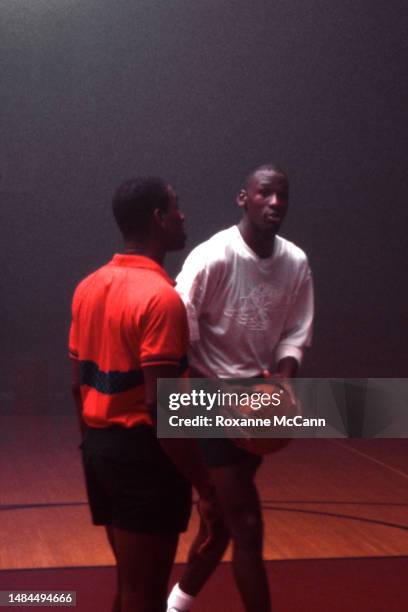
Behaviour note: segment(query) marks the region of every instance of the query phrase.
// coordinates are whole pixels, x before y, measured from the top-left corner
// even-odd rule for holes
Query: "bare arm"
[[[276,370],[278,375],[288,378],[292,378],[296,375],[302,360],[304,348],[310,346],[311,340],[314,309],[313,283],[311,274],[306,260],[305,260],[303,274],[296,292],[289,308],[284,330],[281,335],[280,341],[275,349],[275,358],[277,362]]]
[[[298,361],[293,357],[288,356],[280,360],[277,365],[277,374],[284,378],[293,378],[296,376],[299,366]]]
[[[76,408],[77,416],[80,429],[82,437],[84,436],[86,430],[86,426],[83,420],[82,413],[82,401],[80,389],[79,363],[77,359],[71,358],[71,388],[74,401]]]

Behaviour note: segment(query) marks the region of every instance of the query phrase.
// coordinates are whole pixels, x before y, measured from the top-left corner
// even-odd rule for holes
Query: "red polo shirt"
[[[72,319],[69,342],[70,357],[79,361],[81,391],[84,421],[91,427],[106,427],[116,424],[129,428],[142,423],[152,424],[146,407],[144,382],[142,366],[172,364],[179,366],[180,376],[186,371],[186,355],[188,343],[188,329],[184,306],[174,288],[174,284],[162,267],[148,257],[133,255],[115,255],[111,261],[83,280],[75,290],[72,306]]]

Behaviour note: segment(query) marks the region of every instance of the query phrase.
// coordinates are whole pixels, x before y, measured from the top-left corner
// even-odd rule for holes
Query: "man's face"
[[[169,196],[169,200],[167,210],[162,213],[162,228],[164,232],[166,246],[166,250],[170,251],[183,249],[185,245],[187,236],[185,232],[184,225],[185,215],[179,210],[177,196],[172,187],[168,185],[167,189]]]
[[[276,234],[278,231],[287,212],[289,191],[286,177],[271,170],[260,170],[252,176],[246,189],[242,189],[238,197],[238,204],[243,210],[249,222],[263,233],[267,233]]]

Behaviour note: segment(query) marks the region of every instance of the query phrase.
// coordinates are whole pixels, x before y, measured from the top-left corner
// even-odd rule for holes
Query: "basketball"
[[[298,407],[292,388],[286,381],[273,381],[256,384],[250,391],[250,401],[245,405],[234,406],[234,415],[243,418],[273,419],[275,416],[279,418],[283,417],[292,418],[300,413]],[[232,437],[233,442],[239,447],[251,453],[258,455],[263,455],[276,452],[286,447],[290,443],[290,438],[271,437],[271,426],[247,427],[241,427],[242,437]],[[260,399],[262,395],[266,398],[268,396],[275,400],[273,405],[260,405]],[[263,432],[265,433],[265,437],[258,437]],[[256,431],[256,437],[252,434]]]

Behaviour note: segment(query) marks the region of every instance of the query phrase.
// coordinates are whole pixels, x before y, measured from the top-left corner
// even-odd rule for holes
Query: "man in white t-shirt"
[[[265,165],[253,170],[236,198],[243,215],[239,224],[216,234],[190,252],[177,279],[177,288],[186,306],[190,330],[191,348],[189,356],[191,377],[215,378],[294,377],[302,360],[303,349],[310,345],[313,314],[313,291],[311,274],[305,252],[277,234],[288,208],[289,185],[287,175],[273,165]],[[168,600],[168,611],[189,610],[195,597],[219,562],[230,539],[233,543],[233,567],[234,575],[246,612],[269,612],[271,608],[268,584],[262,556],[263,533],[261,508],[254,481],[255,473],[261,462],[260,457],[239,448],[229,439],[200,440],[201,447],[216,493],[219,505],[219,514],[201,504],[199,511],[214,524],[210,534],[203,521],[190,551],[188,564],[179,584],[175,586]]]

